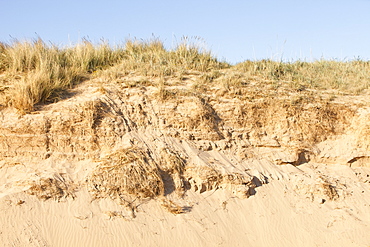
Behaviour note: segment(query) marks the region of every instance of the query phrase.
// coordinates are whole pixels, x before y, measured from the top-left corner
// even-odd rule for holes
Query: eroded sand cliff
[[[370,246],[370,104],[367,96],[348,96],[302,89],[296,90],[282,87],[278,90],[250,83],[238,91],[215,86],[198,93],[192,91],[198,79],[196,74],[183,79],[181,84],[167,81],[165,86],[156,86],[156,81],[138,86],[134,84],[143,78],[126,76],[115,82],[102,84],[97,80],[86,81],[56,103],[40,106],[33,114],[20,115],[11,108],[0,111],[0,200],[0,242],[4,246],[174,246],[330,246]]]

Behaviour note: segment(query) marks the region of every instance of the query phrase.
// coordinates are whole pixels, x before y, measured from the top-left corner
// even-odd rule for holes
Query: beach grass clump
[[[2,83],[8,89],[3,92],[3,98],[2,103],[12,106],[26,113],[32,111],[35,104],[56,98],[60,92],[82,81],[88,73],[111,66],[121,57],[119,49],[114,50],[106,43],[95,45],[88,41],[86,41],[73,47],[65,48],[60,48],[54,45],[49,45],[40,39],[32,41],[15,41],[10,44],[1,44],[0,49],[1,55],[0,64],[0,68],[6,75]]]
[[[138,148],[120,149],[107,157],[106,157],[99,166],[97,166],[88,179],[88,187],[90,192],[94,198],[103,198],[120,199],[123,203],[126,202],[130,203],[138,199],[153,198],[164,195],[164,184],[162,180],[158,166],[146,151]]]
[[[192,70],[204,72],[227,67],[230,65],[218,61],[210,52],[200,48],[199,46],[184,39],[181,43],[177,45],[175,49],[167,50],[162,42],[156,38],[148,41],[140,40],[128,40],[125,44],[125,54],[120,64],[120,67],[125,70],[130,72],[134,71],[145,76],[153,76],[157,77],[162,76],[169,76],[177,74],[182,74]]]

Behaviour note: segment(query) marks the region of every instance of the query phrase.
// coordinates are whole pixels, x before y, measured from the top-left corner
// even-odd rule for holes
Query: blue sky
[[[305,60],[309,61],[322,58],[343,60],[358,58],[370,60],[370,0],[320,0],[293,1],[235,0],[204,0],[153,1],[78,0],[55,1],[51,0],[0,0],[0,42],[11,42],[12,38],[23,39],[31,39],[39,36],[44,40],[59,45],[73,44],[85,37],[96,43],[103,38],[111,44],[123,43],[127,38],[150,39],[153,35],[163,41],[168,48],[173,48],[183,36],[194,37],[201,37],[205,42],[199,42],[220,59],[233,63],[249,60],[262,59]]]

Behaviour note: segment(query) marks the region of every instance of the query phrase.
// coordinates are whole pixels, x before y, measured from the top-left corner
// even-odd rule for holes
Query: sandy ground
[[[370,214],[369,183],[361,183],[355,173],[369,174],[369,169],[363,168],[354,169],[338,165],[317,165],[314,171],[309,163],[298,168],[288,165],[275,169],[276,178],[257,188],[255,194],[247,199],[239,199],[229,192],[222,190],[208,191],[201,194],[197,192],[188,192],[184,198],[178,202],[189,210],[182,214],[172,214],[160,206],[160,201],[154,200],[141,204],[135,213],[110,199],[92,200],[87,190],[77,191],[75,199],[68,198],[60,202],[52,200],[43,201],[22,192],[14,193],[4,196],[0,199],[1,217],[3,223],[0,227],[0,239],[3,246],[174,246],[298,246],[369,246]],[[302,180],[315,178],[318,174],[325,174],[345,183],[344,195],[334,201],[327,200],[323,203],[324,194],[311,195],[311,190],[303,187],[313,185],[309,183],[303,184]]]
[[[104,117],[92,123],[84,122],[87,118],[95,118],[94,112],[87,114],[78,112],[81,107],[86,111],[96,106],[89,104],[81,104],[103,96],[92,87],[85,87],[85,91],[92,91],[54,104],[37,113],[19,117],[7,110],[1,113],[2,155],[0,162],[0,246],[264,246],[370,246],[370,153],[367,144],[369,110],[366,105],[358,108],[352,120],[340,134],[328,137],[304,149],[286,145],[275,144],[277,138],[243,139],[217,140],[207,140],[205,136],[224,131],[218,124],[216,133],[206,128],[203,133],[182,131],[179,135],[165,132],[164,123],[156,120],[160,112],[173,107],[169,102],[153,108],[156,114],[145,110],[149,103],[143,105],[129,113],[124,111],[136,108],[145,93],[130,90],[132,98],[120,99],[123,105],[119,108],[110,101],[111,112],[103,112]],[[170,169],[161,168],[164,188],[163,194],[151,198],[139,197],[128,203],[121,198],[124,192],[117,192],[119,196],[106,195],[94,196],[100,185],[91,183],[91,176],[113,151],[138,145],[147,151],[148,159],[161,165],[161,150],[170,149],[184,159],[185,168],[178,176]],[[182,182],[188,182],[182,193],[176,193]],[[108,172],[108,178],[116,181],[122,178]],[[190,134],[199,133],[195,138],[183,138]],[[116,115],[122,115],[124,120],[117,120]],[[73,109],[66,113],[63,109]],[[76,113],[80,118],[72,118]],[[288,143],[296,143],[292,138]],[[157,121],[158,125],[149,125]],[[52,122],[57,124],[40,124]],[[206,109],[208,115],[212,111]],[[25,126],[33,126],[26,130]]]

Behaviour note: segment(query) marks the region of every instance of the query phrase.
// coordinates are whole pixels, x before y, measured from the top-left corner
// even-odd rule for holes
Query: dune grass
[[[1,44],[1,50],[0,69],[5,75],[2,83],[4,96],[3,104],[10,105],[22,111],[27,112],[32,111],[34,105],[40,102],[44,102],[56,96],[60,91],[71,87],[75,84],[80,82],[87,74],[99,69],[111,66],[121,57],[121,50],[113,50],[106,42],[95,46],[91,43],[86,41],[71,48],[62,49],[54,45],[48,45],[40,39],[37,40],[21,42],[16,41],[11,44]]]
[[[48,101],[58,96],[58,92],[69,88],[87,78],[94,72],[116,66],[120,73],[136,72],[146,76],[155,76],[172,75],[180,71],[189,70],[208,71],[213,69],[224,68],[227,64],[218,62],[209,52],[203,51],[194,45],[184,42],[180,44],[173,50],[166,50],[162,42],[156,39],[148,41],[129,40],[122,46],[112,47],[106,42],[95,45],[88,41],[83,42],[72,47],[60,48],[54,45],[49,45],[40,39],[32,41],[15,41],[10,44],[0,43],[0,72],[5,75],[0,82],[0,89],[2,93],[2,100],[0,104],[14,107],[21,111],[26,112],[32,111],[34,105],[38,103]]]
[[[312,62],[304,62],[300,61],[290,62],[280,62],[269,60],[261,60],[259,61],[246,61],[235,66],[236,71],[244,72],[244,77],[257,78],[260,80],[278,81],[287,83],[298,88],[303,87],[321,89],[336,89],[350,93],[358,93],[365,89],[369,88],[370,84],[370,62],[358,60],[352,61],[320,60]]]
[[[206,84],[219,77],[226,86],[243,87],[242,81],[277,82],[296,88],[336,89],[351,93],[358,93],[370,87],[370,62],[360,60],[344,62],[329,60],[322,60],[311,62],[280,62],[268,60],[252,61],[246,61],[233,66],[217,60],[211,53],[200,48],[195,44],[185,40],[172,49],[166,49],[163,43],[156,38],[148,41],[138,40],[129,40],[120,46],[113,47],[104,41],[94,44],[86,40],[74,46],[62,48],[52,44],[48,44],[40,39],[30,41],[14,41],[9,44],[0,42],[0,106],[4,107],[9,106],[13,107],[24,113],[31,112],[36,104],[51,101],[57,100],[62,92],[86,79],[109,74],[111,79],[133,73],[143,76],[154,77],[176,76],[180,78],[185,74],[194,71],[199,72],[201,76],[198,83]],[[197,86],[204,91],[204,85]]]

